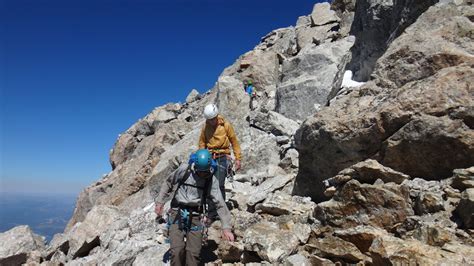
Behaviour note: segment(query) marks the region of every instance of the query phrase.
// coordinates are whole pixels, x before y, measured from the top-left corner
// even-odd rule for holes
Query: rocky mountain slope
[[[336,0],[332,3],[315,4],[312,14],[298,18],[295,26],[275,30],[265,36],[253,50],[241,56],[220,75],[214,87],[205,94],[191,92],[185,102],[158,107],[121,134],[110,154],[111,172],[81,192],[72,218],[63,234],[57,234],[48,246],[40,245],[33,233],[29,241],[15,242],[15,230],[0,234],[0,242],[22,247],[14,249],[7,245],[0,247],[0,263],[27,262],[31,265],[93,264],[162,265],[168,248],[163,235],[164,226],[155,222],[153,199],[165,178],[196,149],[199,131],[204,122],[201,113],[207,103],[216,103],[224,116],[233,123],[243,150],[243,168],[226,187],[237,239],[233,244],[219,240],[219,221],[209,229],[209,244],[202,253],[208,264],[239,263],[302,265],[322,265],[362,263],[379,265],[394,264],[474,264],[474,89],[474,8],[469,0],[417,1]],[[358,87],[340,87],[346,70],[354,71],[354,79],[366,83]],[[244,79],[253,79],[258,97],[251,102],[241,86]],[[325,192],[322,181],[328,178],[336,180],[333,188]]]

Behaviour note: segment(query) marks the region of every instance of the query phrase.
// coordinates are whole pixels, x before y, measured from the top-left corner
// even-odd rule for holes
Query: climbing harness
[[[198,226],[192,226],[192,220],[195,215],[200,215],[199,213],[192,211],[188,209],[179,207],[175,210],[176,214],[174,218],[173,219],[170,215],[167,222],[167,226],[168,230],[172,224],[178,224],[179,229],[187,233],[193,231],[199,231],[203,229],[203,228],[202,224]]]
[[[230,183],[231,183],[235,180],[233,178],[235,174],[234,165],[235,161],[234,160],[231,156],[227,156],[227,160],[228,162],[226,172],[226,176]]]

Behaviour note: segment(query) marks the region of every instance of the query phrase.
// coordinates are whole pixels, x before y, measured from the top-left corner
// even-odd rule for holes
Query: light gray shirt
[[[186,205],[192,207],[200,207],[202,196],[204,192],[204,189],[207,178],[202,178],[192,172],[186,181],[178,188],[179,184],[186,174],[189,165],[187,163],[183,163],[173,173],[169,175],[165,182],[162,186],[158,195],[154,202],[159,203],[164,203],[170,196],[170,194],[176,191],[174,199],[178,204]],[[213,176],[209,176],[213,179],[208,188],[208,199],[211,199],[215,203],[218,214],[221,220],[223,229],[231,229],[231,216],[220,191],[218,180]]]

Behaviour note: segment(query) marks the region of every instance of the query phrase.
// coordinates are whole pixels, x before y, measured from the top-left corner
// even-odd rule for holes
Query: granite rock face
[[[474,59],[472,52],[472,39],[466,38],[461,21],[468,21],[470,7],[450,4],[431,7],[399,37],[392,42],[387,51],[379,60],[374,70],[378,78],[331,102],[330,106],[322,109],[303,124],[296,134],[296,145],[299,150],[300,160],[300,173],[296,179],[295,193],[312,197],[316,200],[322,200],[321,180],[334,176],[339,171],[356,163],[370,158],[378,161],[383,165],[410,176],[419,177],[436,180],[449,177],[454,169],[470,167],[474,164],[473,151],[473,134],[470,111],[473,104],[473,71],[471,65]],[[407,71],[387,66],[401,66],[397,61],[401,57],[393,56],[396,50],[408,52],[402,57],[408,61],[427,60],[434,54],[430,37],[444,36],[443,40],[450,49],[444,50],[444,55],[460,59],[446,61],[423,75],[423,69]],[[395,83],[390,80],[404,80],[409,72],[420,73],[419,77],[408,82]],[[461,28],[455,32],[451,30],[453,24],[459,24]],[[306,191],[309,184],[314,184],[312,191]],[[417,34],[423,34],[424,39],[416,38]],[[432,27],[425,26],[433,21]],[[418,49],[426,52],[417,53]]]
[[[317,3],[310,14],[299,17],[295,25],[271,31],[250,51],[242,55],[219,76],[214,87],[203,93],[192,91],[183,103],[171,103],[156,108],[120,135],[110,154],[111,171],[80,193],[72,219],[63,234],[57,234],[47,246],[29,231],[2,233],[2,243],[17,243],[10,239],[26,239],[23,244],[1,246],[0,264],[13,261],[35,265],[165,265],[169,257],[166,226],[154,212],[154,200],[164,181],[197,148],[199,133],[205,122],[201,112],[208,103],[217,103],[221,115],[233,125],[243,150],[242,169],[224,184],[237,241],[231,243],[221,240],[221,221],[215,221],[208,229],[208,240],[203,252],[203,262],[210,266],[229,263],[255,265],[328,265],[361,264],[375,265],[408,264],[434,265],[444,263],[451,265],[474,264],[472,174],[474,148],[474,70],[473,24],[474,8],[466,1],[444,0],[437,4],[432,1],[415,1],[335,0],[331,3]],[[352,69],[356,81],[368,81],[360,87],[342,86],[343,73]],[[256,93],[251,97],[244,92],[244,80],[252,80]]]
[[[0,265],[20,265],[27,262],[32,260],[30,259],[35,256],[34,252],[39,252],[40,255],[39,258],[41,257],[41,252],[44,252],[45,248],[45,238],[36,234],[27,226],[18,226],[0,234],[0,241],[2,244],[0,248]]]
[[[375,63],[379,57],[383,55],[390,44],[394,40],[403,33],[405,29],[417,20],[417,18],[431,6],[437,2],[436,0],[422,1],[423,0],[411,1],[402,0],[388,1],[364,0],[357,0],[354,7],[355,11],[354,17],[351,26],[350,34],[356,36],[356,42],[351,50],[352,56],[351,60],[347,67],[353,71],[355,80],[360,81],[364,81],[368,80],[374,68]],[[351,1],[347,1],[351,5]]]
[[[277,89],[277,98],[276,111],[291,119],[303,121],[308,116],[312,114],[317,110],[317,106],[322,106],[326,104],[333,80],[338,70],[338,65],[353,44],[354,40],[351,36],[334,42],[326,43],[316,46],[310,46],[303,50],[296,56],[283,62],[282,67],[283,74],[282,80]]]

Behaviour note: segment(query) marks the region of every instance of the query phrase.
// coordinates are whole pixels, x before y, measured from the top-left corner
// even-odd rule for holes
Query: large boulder
[[[318,204],[315,210],[315,217],[325,224],[342,228],[347,228],[359,225],[369,225],[389,229],[395,224],[402,222],[409,216],[414,214],[411,207],[409,195],[407,187],[398,185],[392,183],[380,185],[376,185],[362,184],[355,180],[351,180],[344,185],[334,196],[331,200],[324,202]]]
[[[268,196],[268,197],[264,202],[256,206],[256,210],[257,210],[263,213],[266,213],[277,216],[280,215],[289,215],[287,214],[309,217],[311,216],[315,208],[316,204],[309,199],[297,196],[292,196],[278,191]]]
[[[289,174],[287,175],[281,175],[270,178],[266,180],[254,189],[248,200],[248,206],[253,206],[258,203],[263,201],[267,198],[268,194],[274,192],[274,191],[283,187],[292,180],[294,179],[294,175]]]
[[[245,250],[256,252],[261,259],[274,263],[281,262],[295,251],[299,243],[298,237],[290,231],[279,228],[278,224],[266,222],[264,223],[259,223],[252,226],[246,231],[243,240],[245,246]]]
[[[283,62],[282,67],[283,76],[281,82],[277,88],[277,102],[276,111],[293,120],[303,120],[309,115],[313,114],[317,109],[317,105],[325,105],[330,92],[333,79],[338,69],[338,65],[341,61],[344,55],[348,52],[354,41],[353,38],[348,37],[331,43],[326,43],[316,46],[308,46],[304,49],[296,56]]]
[[[0,247],[0,265],[20,265],[27,262],[28,258],[35,252],[43,252],[45,248],[45,241],[44,237],[39,236],[32,231],[29,226],[24,225],[18,226],[0,234],[0,243],[2,243]]]
[[[286,135],[287,136],[291,136],[295,133],[299,126],[298,123],[276,112],[270,111],[266,113],[256,112],[251,119],[253,125],[265,131],[266,132],[271,133],[276,136]]]
[[[269,33],[263,37],[260,44],[254,48],[258,50],[269,51],[285,56],[292,56],[297,53],[296,44],[295,29],[292,27],[285,27],[287,28],[282,28],[274,30]]]
[[[472,14],[472,7],[464,6],[459,7],[453,4],[439,5],[431,7],[417,19],[415,23],[406,29],[404,33],[391,44],[383,55],[377,60],[372,77],[379,78],[388,85],[394,87],[400,87],[409,82],[423,79],[433,75],[441,69],[460,65],[464,63],[472,64],[474,60],[473,54],[474,48],[472,33],[473,26],[470,17]],[[419,5],[420,11],[435,1],[417,1],[413,2],[414,6]],[[367,48],[367,42],[362,45]]]
[[[435,265],[441,262],[451,265],[470,264],[474,263],[474,248],[469,246],[465,246],[457,244],[449,245],[445,245],[442,249],[428,245],[416,240],[404,240],[388,235],[375,238],[369,249],[369,252],[375,265],[402,265],[407,264],[428,265]]]
[[[462,120],[452,120],[447,116],[439,117],[426,115],[414,118],[386,140],[383,145],[381,151],[383,155],[383,164],[399,171],[415,176],[437,180],[450,176],[454,168],[460,168],[469,166],[474,163],[474,131],[464,124]]]
[[[100,245],[100,237],[108,228],[110,224],[111,224],[123,216],[117,207],[102,205],[98,205],[93,207],[91,211],[87,215],[84,221],[75,225],[68,233],[67,240],[69,243],[68,257],[72,259],[79,257],[83,257],[89,254],[92,249]]]
[[[371,157],[391,168],[409,175],[432,179],[439,179],[449,177],[454,169],[468,167],[474,164],[473,146],[474,132],[455,111],[474,104],[472,93],[472,86],[474,71],[471,67],[463,65],[440,70],[437,74],[420,81],[408,83],[399,89],[385,90],[371,82],[357,90],[334,102],[329,107],[324,108],[303,124],[296,134],[295,140],[300,153],[300,166],[294,193],[311,196],[317,200],[322,200],[321,180],[334,176],[339,171],[353,164]]]
[[[367,159],[341,171],[334,177],[330,179],[332,185],[341,185],[346,182],[352,179],[358,180],[359,182],[364,183],[373,184],[379,179],[385,183],[392,182],[397,184],[401,184],[405,180],[409,179],[409,176],[382,165],[375,160]]]
[[[369,258],[360,251],[353,243],[347,242],[342,239],[338,237],[333,236],[329,236],[321,239],[311,239],[305,247],[310,253],[320,257],[327,258],[333,260],[342,261],[346,263],[357,263],[361,261],[370,262]]]

